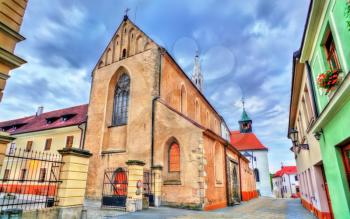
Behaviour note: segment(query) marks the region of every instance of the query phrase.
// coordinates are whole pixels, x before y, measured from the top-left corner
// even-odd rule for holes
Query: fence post
[[[134,160],[130,160],[125,163],[128,165],[128,195],[126,203],[126,210],[130,212],[139,211],[137,210],[142,210],[143,192],[142,181],[143,183],[143,172],[144,174],[143,166],[146,164],[142,161]]]
[[[9,143],[15,139],[15,138],[10,136],[9,133],[3,132],[0,131],[0,170],[1,172],[5,156],[8,143]]]
[[[152,167],[152,184],[154,191],[153,190],[154,196],[154,203],[155,207],[159,207],[161,204],[161,194],[162,176],[162,166],[158,165]]]
[[[65,148],[57,151],[62,155],[62,162],[64,162],[62,165],[59,178],[62,182],[60,184],[58,188],[58,198],[59,202],[58,205],[60,208],[59,214],[59,218],[80,218],[83,206],[87,179],[87,175],[89,163],[89,157],[93,155],[88,151],[76,148]]]

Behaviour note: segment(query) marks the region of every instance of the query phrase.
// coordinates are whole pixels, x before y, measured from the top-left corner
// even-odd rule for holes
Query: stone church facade
[[[135,195],[122,189],[134,184],[136,197],[140,197],[139,181],[143,182],[143,192],[145,192],[145,185],[149,186],[147,190],[152,197],[148,200],[150,204],[175,206],[209,210],[239,203],[241,199],[242,190],[254,193],[256,189],[253,173],[249,166],[249,161],[226,140],[221,137],[221,126],[223,119],[165,49],[159,46],[125,16],[122,22],[101,57],[92,73],[92,83],[88,113],[87,128],[84,148],[90,151],[93,155],[90,160],[86,193],[87,197],[101,199],[108,201],[111,194],[127,200],[119,200],[122,205]],[[112,193],[107,194],[105,189],[112,184]],[[145,172],[150,174],[145,179]]]

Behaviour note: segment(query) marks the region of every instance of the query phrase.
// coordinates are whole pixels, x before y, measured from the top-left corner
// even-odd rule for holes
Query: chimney
[[[44,111],[44,107],[43,106],[39,106],[36,113],[36,116],[40,116],[43,112]]]

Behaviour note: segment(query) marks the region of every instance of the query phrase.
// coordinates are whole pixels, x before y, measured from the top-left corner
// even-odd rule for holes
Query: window
[[[295,181],[298,181],[298,177],[299,176],[295,175]]]
[[[256,168],[254,169],[254,173],[256,180],[256,182],[260,182],[259,170]]]
[[[66,141],[66,148],[71,148],[73,145],[74,136],[67,136]]]
[[[39,182],[45,182],[46,174],[46,168],[40,168],[39,177]]]
[[[27,141],[26,149],[25,150],[26,152],[30,152],[32,149],[33,141]]]
[[[169,163],[169,172],[180,172],[180,148],[178,144],[176,143],[172,143],[169,149],[169,159],[168,157]]]
[[[23,182],[26,178],[27,169],[22,169],[20,173],[20,177],[19,180]]]
[[[214,164],[215,172],[216,182],[217,184],[221,184],[223,181],[223,151],[221,145],[218,143],[217,142],[214,146],[215,153]]]
[[[44,150],[50,150],[51,146],[52,140],[51,138],[47,139],[46,138],[45,146]]]
[[[12,142],[14,143],[11,143],[10,147],[9,152],[10,155],[14,154],[16,149],[16,143]]]
[[[130,84],[130,79],[128,75],[124,73],[119,79],[117,83],[114,96],[114,108],[113,113],[112,124],[115,126],[123,125],[127,124],[128,114],[128,104],[129,100]]]
[[[331,31],[329,31],[329,33],[325,42],[324,46],[326,53],[326,58],[329,65],[330,69],[337,70],[335,69],[340,69],[340,66],[338,57],[335,44]]]
[[[126,49],[123,49],[122,52],[122,58],[126,58]]]
[[[187,109],[186,110],[187,104],[186,106],[187,97],[186,90],[184,85],[181,86],[180,95],[180,109],[181,113],[185,114]]]
[[[200,106],[198,101],[196,98],[195,103],[195,117],[198,123],[199,121],[200,123]]]
[[[8,181],[10,176],[10,169],[6,169],[4,173],[3,180],[4,181]]]

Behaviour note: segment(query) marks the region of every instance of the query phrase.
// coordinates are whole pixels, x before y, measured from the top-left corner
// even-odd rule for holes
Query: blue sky
[[[205,82],[205,95],[223,116],[231,129],[237,129],[241,110],[240,100],[243,93],[246,99],[246,108],[253,121],[253,129],[264,144],[269,147],[270,172],[276,171],[282,164],[294,164],[294,158],[289,149],[291,143],[286,137],[288,121],[292,56],[293,51],[299,48],[309,2],[301,0],[286,0],[282,1],[262,0],[237,1],[233,0],[180,0],[176,1],[154,0],[105,0],[101,1],[85,0],[76,0],[66,1],[53,0],[49,1],[29,1],[21,32],[27,39],[17,46],[16,53],[29,62],[11,73],[0,108],[0,121],[6,120],[34,114],[39,105],[44,106],[46,111],[72,106],[88,102],[90,87],[91,71],[121,21],[126,8],[130,8],[129,17],[154,40],[168,50],[187,73],[191,76],[193,65],[193,60],[196,50],[200,51]]]

